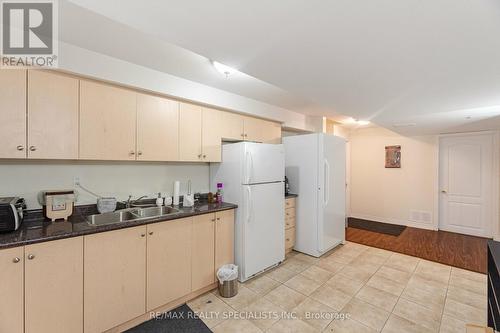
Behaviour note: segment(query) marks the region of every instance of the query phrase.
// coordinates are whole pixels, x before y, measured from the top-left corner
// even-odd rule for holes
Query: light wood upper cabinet
[[[222,139],[221,135],[223,131],[224,127],[223,118],[223,112],[218,110],[207,108],[203,108],[202,115],[202,160],[208,162],[221,162],[221,147]]]
[[[207,214],[203,215],[194,216],[193,223],[192,254],[192,291],[195,291],[207,286],[215,282],[215,269],[214,265],[215,259],[215,245],[214,241],[215,227],[215,214]]]
[[[256,142],[271,143],[281,143],[281,124],[256,118],[250,117],[244,117],[244,124],[245,140],[250,141]]]
[[[0,332],[19,333],[24,333],[24,287],[23,283],[24,279],[24,247],[20,247],[0,250],[0,281],[3,281],[0,284]],[[4,70],[8,72],[12,70]]]
[[[221,137],[226,140],[231,140],[235,141],[240,140],[244,140],[244,116],[234,113],[222,111],[218,111],[222,114],[221,118],[221,122],[220,129]]]
[[[136,227],[90,235],[84,237],[84,254],[85,258],[84,269],[84,329],[85,333],[103,332],[145,313],[146,305],[146,226]]]
[[[0,123],[0,142],[3,142],[0,146],[0,158],[26,158],[26,86],[27,74],[26,70],[13,70],[4,70],[0,71],[0,107],[2,119]]]
[[[202,161],[202,107],[192,104],[184,103],[180,103],[179,126],[179,152],[181,161]]]
[[[226,264],[234,264],[234,210],[227,210],[216,213],[215,233],[215,272],[222,266]]]
[[[107,160],[136,160],[136,92],[125,89],[119,88],[109,85],[82,80],[80,84],[80,159]]]
[[[83,332],[83,237],[72,238],[25,246],[25,333]]]
[[[137,160],[152,161],[177,161],[179,158],[179,102],[160,97],[143,94],[138,94],[137,99]]]
[[[148,225],[147,262],[147,311],[151,311],[158,307],[168,303],[188,294],[191,292],[191,263],[192,217]]]
[[[62,74],[39,70],[29,70],[28,76],[28,158],[45,159],[78,159],[78,95],[79,79]]]

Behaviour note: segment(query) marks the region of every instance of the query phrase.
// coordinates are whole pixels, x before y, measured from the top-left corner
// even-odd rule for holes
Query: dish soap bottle
[[[216,201],[218,204],[223,202],[223,183],[217,183]]]
[[[163,198],[161,196],[161,191],[160,193],[159,191],[158,196],[156,200],[156,204],[158,207],[162,207],[164,202],[163,203]]]

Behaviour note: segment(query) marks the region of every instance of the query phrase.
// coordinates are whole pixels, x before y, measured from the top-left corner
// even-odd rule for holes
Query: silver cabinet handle
[[[142,235],[141,233],[141,237],[145,237],[147,235],[143,233]]]
[[[19,257],[15,257],[12,261],[14,262],[12,263],[19,263],[21,259]]]
[[[36,151],[36,147],[34,146],[30,146],[29,149],[31,151]]]
[[[245,137],[245,134],[243,133],[242,132],[241,137]]]
[[[140,157],[142,155],[142,151],[139,151],[138,154]]]
[[[29,254],[28,257],[29,260],[33,260],[35,257],[35,255],[31,254]]]
[[[216,220],[219,221],[220,221],[220,217],[217,217]]]
[[[18,145],[17,148],[18,151],[23,151],[24,150],[24,146],[20,145]]]
[[[207,158],[206,157],[206,155],[203,155],[203,159]]]
[[[202,155],[201,153],[200,155],[199,153],[198,158],[201,159]]]
[[[134,151],[130,151],[129,155],[133,156],[134,154],[135,156],[135,152]]]
[[[154,233],[152,230],[150,233],[149,231],[149,235],[153,235]]]
[[[447,192],[447,190],[441,190],[442,193],[446,194]]]

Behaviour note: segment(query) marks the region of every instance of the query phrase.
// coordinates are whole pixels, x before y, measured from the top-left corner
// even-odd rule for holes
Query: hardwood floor
[[[487,273],[487,239],[483,238],[442,231],[435,231],[413,228],[409,227],[398,236],[393,236],[385,234],[347,227],[346,232],[346,236],[347,240],[353,242],[384,249],[401,253],[461,268],[482,273]]]

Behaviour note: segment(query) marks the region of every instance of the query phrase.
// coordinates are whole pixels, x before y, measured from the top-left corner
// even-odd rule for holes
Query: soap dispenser
[[[158,196],[156,200],[156,205],[159,207],[163,206],[163,202],[164,203],[162,196],[161,198],[161,191],[160,193],[159,191]]]

